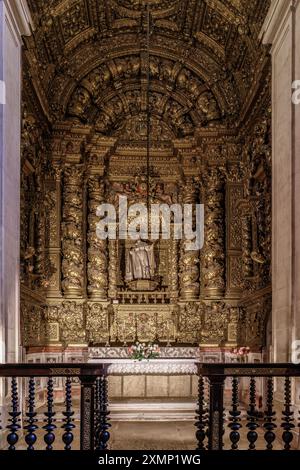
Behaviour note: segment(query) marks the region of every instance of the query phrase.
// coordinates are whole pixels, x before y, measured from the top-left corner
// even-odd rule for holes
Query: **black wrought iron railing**
[[[61,438],[63,442],[65,451],[71,450],[74,439],[74,409],[72,401],[72,388],[75,379],[80,380],[80,415],[79,419],[80,435],[80,450],[106,450],[110,436],[109,429],[108,391],[107,372],[109,364],[72,364],[24,364],[0,365],[0,377],[10,379],[10,389],[7,416],[8,424],[3,423],[3,415],[1,425],[2,432],[6,431],[5,436],[9,450],[16,450],[21,436],[23,436],[29,451],[34,450],[38,437],[44,439],[44,448],[52,451],[56,436],[57,425],[54,398],[54,380],[59,377],[63,377],[65,381],[64,387],[65,391],[63,417]],[[38,416],[38,412],[36,404],[36,381],[46,377],[46,408],[43,414],[42,423]],[[25,407],[21,406],[19,387],[21,378],[27,378],[26,385],[27,390]],[[26,412],[21,412],[24,407]]]
[[[299,450],[299,403],[292,402],[292,384],[294,390],[298,390],[294,395],[299,396],[299,384],[295,383],[300,378],[300,366],[291,364],[198,364],[199,386],[199,394],[196,425],[197,429],[198,450],[236,450],[240,449],[259,450]],[[230,381],[229,396],[224,395],[225,381]],[[274,391],[274,383],[277,389],[275,398]],[[259,394],[257,388],[258,382],[260,387]]]

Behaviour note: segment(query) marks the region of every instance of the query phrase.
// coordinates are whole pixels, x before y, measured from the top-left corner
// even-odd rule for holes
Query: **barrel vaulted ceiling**
[[[114,135],[146,111],[147,55],[145,1],[138,0],[28,0],[35,27],[34,35],[26,39],[25,57],[27,73],[47,117],[52,124],[66,119],[85,124],[93,124],[97,132],[106,135]],[[152,119],[161,123],[172,136],[181,137],[192,135],[196,128],[213,126],[228,128],[237,126],[254,96],[266,66],[266,50],[259,44],[259,32],[270,2],[257,0],[149,0],[151,8],[150,71],[150,104]]]

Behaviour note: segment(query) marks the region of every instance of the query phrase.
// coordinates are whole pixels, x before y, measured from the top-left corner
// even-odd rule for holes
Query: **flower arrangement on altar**
[[[150,343],[146,344],[144,343],[136,342],[135,344],[131,345],[128,349],[128,353],[130,358],[141,361],[141,360],[146,359],[146,360],[155,358],[159,357],[160,353],[160,349],[158,345]]]
[[[247,357],[250,352],[250,348],[248,346],[244,346],[242,347],[236,348],[231,351],[232,353],[236,355],[238,359],[243,360]]]

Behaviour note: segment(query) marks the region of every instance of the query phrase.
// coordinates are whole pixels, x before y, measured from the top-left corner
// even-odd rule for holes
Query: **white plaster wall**
[[[261,33],[264,43],[271,44],[272,64],[272,103],[273,125],[272,171],[273,177],[273,222],[272,233],[273,255],[272,261],[273,273],[273,301],[272,324],[273,359],[277,362],[292,361],[292,344],[294,340],[300,340],[300,160],[300,105],[295,105],[292,100],[293,89],[292,85],[295,80],[300,80],[300,0],[273,0]]]
[[[20,328],[19,305],[19,272],[20,190],[20,138],[21,116],[21,53],[22,41],[21,34],[26,34],[30,32],[28,25],[29,19],[26,2],[22,0],[0,0],[0,32],[1,36],[0,49],[0,79],[4,81],[6,90],[5,103],[1,104],[0,145],[1,158],[0,163],[0,252],[0,293],[1,297],[0,310],[0,362],[14,362],[19,360]]]
[[[294,191],[295,195],[294,198],[295,202],[294,207],[295,227],[294,228],[295,237],[294,241],[295,249],[294,276],[295,280],[294,295],[294,312],[293,335],[293,339],[300,340],[300,104],[294,106],[294,137],[293,135],[294,143]],[[296,80],[300,80],[300,3],[298,0],[295,11],[295,16],[294,59],[294,75]]]
[[[2,228],[3,222],[3,154],[3,135],[4,115],[3,117],[4,107],[3,102],[4,98],[2,95],[0,98],[0,362],[3,362],[5,355],[4,345],[5,341],[4,315],[3,300],[3,232]],[[3,59],[3,49],[4,37],[3,7],[3,3],[4,2],[0,1],[0,75],[1,91],[4,92]]]
[[[289,14],[282,24],[273,46],[272,54],[273,62],[273,151],[273,164],[272,168],[273,182],[273,225],[272,229],[273,239],[273,319],[272,323],[273,337],[273,353],[275,362],[285,362],[289,360],[291,338],[290,334],[292,307],[292,186],[292,109],[291,94],[292,72],[292,18]]]
[[[11,23],[6,14],[4,28],[4,78],[6,86],[6,103],[4,107],[3,180],[3,229],[2,233],[3,247],[3,281],[4,285],[3,292],[3,307],[6,320],[6,345],[5,358],[7,362],[14,362],[18,360],[19,342],[19,267],[20,195],[20,127],[21,81],[20,77],[21,71],[21,50],[20,41],[12,27]]]

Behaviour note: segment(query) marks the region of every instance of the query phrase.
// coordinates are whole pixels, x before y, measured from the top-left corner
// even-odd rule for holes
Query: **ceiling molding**
[[[265,44],[273,44],[274,41],[278,33],[281,29],[287,18],[288,13],[290,12],[296,2],[289,0],[272,0],[268,13],[264,22],[260,33],[260,37],[264,45]]]
[[[16,33],[20,36],[30,36],[33,29],[34,31],[34,26],[30,11],[26,0],[4,0],[5,7],[7,12],[14,27]]]

